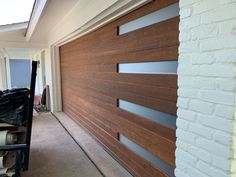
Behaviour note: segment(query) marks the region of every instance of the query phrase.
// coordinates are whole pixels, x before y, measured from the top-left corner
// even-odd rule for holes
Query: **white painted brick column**
[[[177,132],[176,169],[175,171],[176,177],[236,177],[236,120],[235,116],[236,112],[236,20],[236,0],[180,0],[180,37],[178,79],[178,107]]]

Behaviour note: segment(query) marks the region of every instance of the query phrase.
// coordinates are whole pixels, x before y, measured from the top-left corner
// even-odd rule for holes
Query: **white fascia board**
[[[46,6],[47,0],[36,0],[35,3],[30,19],[27,30],[25,36],[27,41],[29,41],[36,28],[40,18]]]
[[[91,6],[86,7],[89,9],[82,8],[82,4],[87,3],[87,0],[81,0],[70,12],[65,18],[60,21],[50,33],[49,38],[49,44],[56,46],[61,45],[86,34],[108,23],[113,20],[114,20],[131,11],[151,1],[152,0],[138,0],[140,1],[134,0],[113,1],[109,4],[108,2],[107,6],[102,9],[96,8],[101,4],[102,0],[98,1],[90,1],[93,5],[93,14],[87,12],[91,11]]]
[[[26,29],[28,25],[28,22],[24,22],[20,23],[16,23],[14,24],[4,25],[0,26],[0,32],[6,32],[13,31],[17,30]]]

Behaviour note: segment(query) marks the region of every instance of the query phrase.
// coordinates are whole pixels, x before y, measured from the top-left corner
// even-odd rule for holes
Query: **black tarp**
[[[25,88],[17,88],[19,89],[15,89],[0,91],[0,122],[8,123],[14,125],[20,126],[22,125],[26,125],[27,121],[27,116],[29,97],[29,89]]]

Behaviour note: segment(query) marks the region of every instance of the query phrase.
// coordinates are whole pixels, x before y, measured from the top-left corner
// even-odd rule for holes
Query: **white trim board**
[[[28,22],[21,22],[23,23],[18,23],[6,25],[1,25],[0,28],[0,32],[6,32],[18,30],[22,29],[26,29],[28,24]]]
[[[28,26],[25,36],[27,41],[29,41],[35,30],[42,14],[44,9],[45,9],[47,2],[47,0],[36,0],[34,5],[33,9]]]

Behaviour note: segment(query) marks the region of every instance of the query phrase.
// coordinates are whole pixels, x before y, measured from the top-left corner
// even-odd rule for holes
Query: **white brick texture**
[[[178,87],[177,116],[177,129],[176,134],[177,138],[176,147],[176,166],[175,173],[176,177],[236,177],[236,0],[180,0],[180,32],[179,39],[180,43],[179,50]]]

